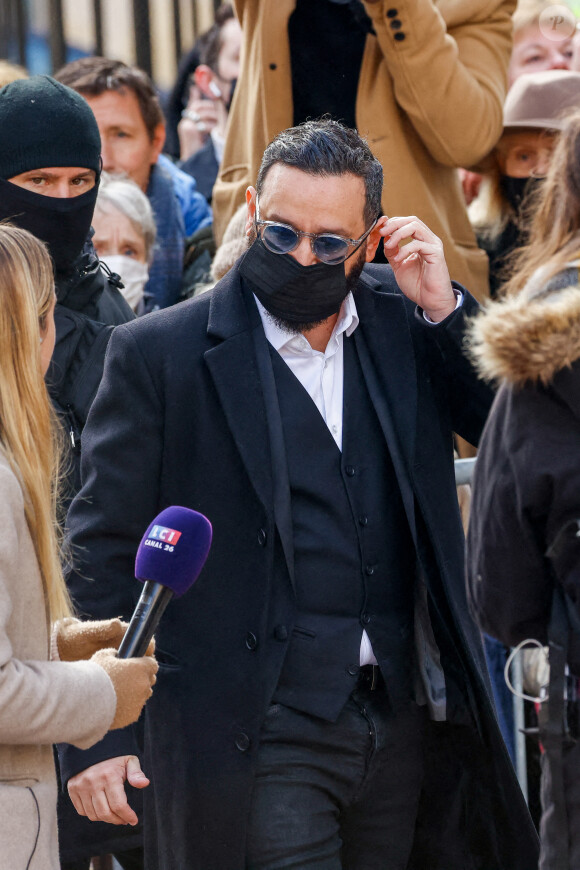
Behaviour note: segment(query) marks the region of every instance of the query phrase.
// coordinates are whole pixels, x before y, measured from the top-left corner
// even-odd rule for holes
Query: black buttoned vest
[[[353,337],[344,339],[343,448],[341,453],[313,401],[277,352],[271,353],[285,442],[291,496],[297,615],[274,700],[334,722],[355,685],[359,668],[361,633],[366,629],[386,683],[389,699],[394,706],[412,696],[413,652],[413,597],[415,553],[389,451],[377,417],[368,394]]]

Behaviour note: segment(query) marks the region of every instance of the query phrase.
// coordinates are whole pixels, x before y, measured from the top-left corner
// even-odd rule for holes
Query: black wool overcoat
[[[148,870],[244,870],[245,833],[259,729],[277,682],[294,621],[291,519],[282,439],[266,342],[258,311],[234,268],[211,293],[116,329],[110,344],[103,381],[85,429],[82,490],[70,509],[69,524],[79,565],[70,579],[76,600],[88,615],[130,615],[141,588],[132,578],[135,552],[146,527],[160,510],[171,504],[185,505],[209,516],[215,536],[208,561],[193,589],[167,609],[157,633],[158,683],[146,709],[144,767],[153,782],[145,794],[144,827]],[[434,327],[400,293],[389,266],[366,266],[354,295],[360,319],[359,347],[368,388],[392,456],[429,601],[429,614],[445,672],[448,721],[431,724],[427,746],[427,773],[410,870],[536,870],[538,842],[497,727],[488,694],[479,634],[467,611],[463,570],[463,538],[454,483],[452,431],[476,443],[491,402],[491,391],[477,380],[461,351],[464,319],[476,306],[467,293],[463,307]],[[85,754],[70,748],[63,756],[66,777],[105,757],[131,751],[126,732],[117,732]]]

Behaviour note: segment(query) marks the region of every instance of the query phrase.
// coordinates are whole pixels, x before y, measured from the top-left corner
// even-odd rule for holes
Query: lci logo
[[[172,545],[176,545],[182,533],[176,530],[158,525],[154,525],[149,533],[148,537]]]

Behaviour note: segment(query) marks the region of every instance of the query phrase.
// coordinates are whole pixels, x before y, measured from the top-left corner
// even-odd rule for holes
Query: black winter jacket
[[[545,554],[566,522],[580,517],[580,292],[577,263],[542,286],[541,280],[518,296],[493,304],[474,326],[475,352],[483,375],[502,382],[482,436],[474,480],[468,544],[467,575],[470,606],[482,629],[511,646],[531,637],[546,645],[554,579],[551,564]],[[580,546],[573,542],[576,549],[558,578],[580,611]],[[580,643],[571,637],[570,661],[575,660],[580,674]]]

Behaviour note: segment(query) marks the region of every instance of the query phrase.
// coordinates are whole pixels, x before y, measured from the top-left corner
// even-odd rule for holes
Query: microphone
[[[162,511],[151,523],[142,539],[137,552],[135,566],[135,578],[144,583],[144,587],[118,652],[118,657],[122,659],[144,655],[164,611],[172,598],[182,596],[194,584],[206,561],[212,540],[212,527],[209,521],[203,514],[181,506],[171,506]]]

